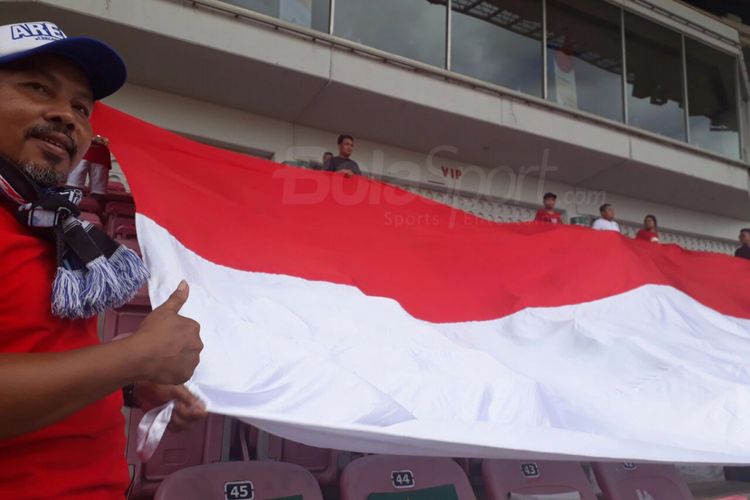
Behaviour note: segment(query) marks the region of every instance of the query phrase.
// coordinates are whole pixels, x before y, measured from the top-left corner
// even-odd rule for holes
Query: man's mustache
[[[74,157],[78,151],[78,147],[73,139],[70,130],[63,124],[52,123],[45,125],[37,125],[28,130],[26,134],[26,138],[32,138],[43,139],[48,138],[53,140],[56,142],[60,142],[57,137],[50,137],[54,134],[60,134],[66,137],[65,143],[63,145],[66,150],[71,157]]]

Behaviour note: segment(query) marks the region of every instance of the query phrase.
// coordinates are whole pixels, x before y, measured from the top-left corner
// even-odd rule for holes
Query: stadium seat
[[[336,450],[318,448],[309,446],[268,434],[268,451],[267,455],[269,459],[291,463],[301,466],[313,474],[320,485],[330,485],[336,482],[338,475],[338,458],[339,454]]]
[[[118,181],[110,180],[107,183],[106,190],[109,192],[126,192],[124,184]]]
[[[135,221],[133,217],[127,216],[122,216],[118,214],[111,214],[107,219],[105,226],[106,233],[112,237],[115,237],[116,230],[121,233],[128,231],[135,235]]]
[[[139,243],[138,243],[137,239],[133,238],[123,238],[120,234],[116,234],[114,238],[117,242],[136,252],[139,256],[142,255]]]
[[[605,500],[658,500],[662,498],[672,500],[692,500],[693,496],[674,465],[665,464],[607,463],[592,463],[593,470]]]
[[[111,340],[118,335],[132,333],[136,331],[142,321],[150,311],[150,308],[134,308],[132,309],[108,310],[104,316],[102,335],[102,341],[106,342]]]
[[[104,206],[106,209],[106,204],[110,202],[118,202],[133,205],[134,201],[132,194],[127,192],[108,192],[104,194],[93,194],[92,196],[96,197]]]
[[[533,498],[538,494],[542,499],[546,495],[569,493],[569,498],[584,500],[596,500],[596,495],[580,464],[574,462],[496,460],[484,460],[482,464],[482,475],[487,494],[487,498],[496,500],[514,498],[513,494],[521,498]]]
[[[178,433],[166,431],[154,454],[148,462],[142,464],[137,454],[137,429],[144,412],[131,410],[126,457],[129,465],[134,470],[130,499],[139,499],[151,498],[161,482],[167,477],[184,468],[208,464],[221,461],[222,457],[224,424],[225,416],[211,414],[207,419],[194,423],[189,430]]]
[[[127,216],[133,217],[135,213],[135,206],[131,200],[129,201],[108,201],[105,203],[104,210],[105,216],[107,217],[112,214]]]
[[[472,500],[476,498],[467,477],[459,465],[454,460],[447,458],[371,455],[354,460],[345,467],[341,474],[340,489],[341,500],[423,500]]]
[[[98,215],[102,215],[102,208],[100,203],[95,199],[89,196],[84,196],[79,203],[78,207],[81,211],[94,213]]]
[[[136,233],[136,229],[135,224],[131,222],[131,223],[117,225],[112,232],[112,236],[116,239],[131,240],[135,241],[137,238]]]
[[[101,219],[97,214],[90,212],[85,212],[81,211],[79,218],[80,220],[89,222],[100,229],[103,229],[103,225]]]
[[[311,474],[303,468],[294,464],[270,462],[225,462],[187,468],[174,473],[161,483],[155,495],[155,500],[208,500],[245,499],[262,500],[281,499],[322,500],[323,498],[319,488]]]
[[[126,304],[125,308],[136,308],[140,309],[145,307],[150,309],[151,303],[147,284],[140,288],[132,299]]]

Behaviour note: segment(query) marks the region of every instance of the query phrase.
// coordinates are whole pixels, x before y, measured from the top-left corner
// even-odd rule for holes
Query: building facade
[[[593,216],[602,202],[612,203],[623,226],[631,235],[648,212],[658,215],[663,239],[691,249],[730,253],[740,228],[750,226],[748,71],[742,53],[747,34],[737,19],[723,20],[674,0],[137,0],[40,0],[34,1],[0,0],[0,23],[46,20],[58,23],[70,35],[89,35],[104,39],[122,53],[129,67],[128,85],[105,102],[158,125],[205,142],[278,161],[308,164],[319,161],[325,151],[335,151],[338,133],[356,136],[354,157],[365,173],[495,221],[530,221],[544,191],[557,192],[559,207],[570,221]]]

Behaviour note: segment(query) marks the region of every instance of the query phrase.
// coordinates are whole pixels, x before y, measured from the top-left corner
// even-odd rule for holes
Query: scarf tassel
[[[106,258],[102,255],[87,263],[85,267],[86,271],[84,275],[84,286],[82,291],[82,295],[86,316],[92,316],[105,310],[111,305],[119,301],[123,295],[122,287],[118,280],[117,276]]]
[[[109,262],[114,272],[119,278],[119,282],[122,293],[119,297],[117,302],[111,304],[111,307],[120,307],[129,301],[146,282],[149,277],[149,273],[143,262],[137,253],[121,244],[116,251],[109,257]]]
[[[53,283],[52,298],[52,311],[55,316],[67,318],[87,318],[103,312],[108,309],[120,307],[129,301],[146,282],[149,274],[141,259],[133,250],[121,245],[108,259],[103,256],[98,257],[85,265],[86,272],[59,267]]]
[[[58,267],[52,287],[52,312],[56,317],[71,318],[82,317],[84,312],[83,302],[81,301],[82,290],[84,286],[84,280],[82,272],[78,270],[70,270],[63,267]]]

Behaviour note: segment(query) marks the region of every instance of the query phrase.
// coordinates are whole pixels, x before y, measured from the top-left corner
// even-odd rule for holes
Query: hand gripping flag
[[[234,416],[280,436],[316,446],[362,452],[481,457],[609,458],[679,462],[750,463],[750,261],[635,240],[582,227],[491,223],[375,180],[290,167],[198,144],[102,105],[95,112],[95,132],[106,136],[131,185],[137,206],[137,232],[151,276],[149,286],[152,304],[162,304],[183,277],[191,284],[191,296],[182,312],[200,322],[205,349],[190,385],[207,403],[209,411]]]

